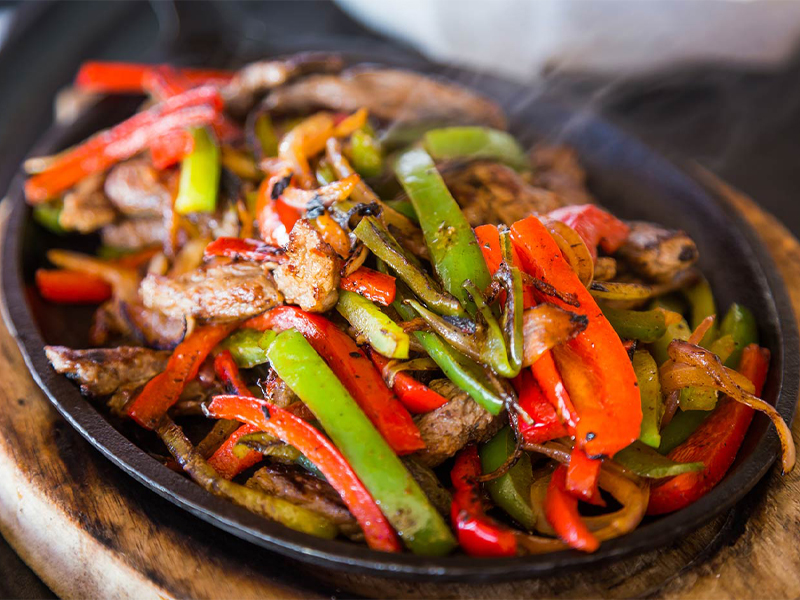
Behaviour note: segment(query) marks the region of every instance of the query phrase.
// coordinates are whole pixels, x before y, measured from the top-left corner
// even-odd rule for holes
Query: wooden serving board
[[[800,598],[800,469],[783,479],[775,468],[738,506],[677,544],[596,569],[561,576],[493,585],[423,584],[345,574],[309,567],[248,544],[191,516],[135,482],[99,454],[60,417],[31,378],[14,341],[4,324],[0,324],[0,370],[4,379],[0,391],[0,532],[49,587],[61,597],[102,598],[318,598],[342,595],[421,598],[434,597],[503,598],[507,597],[614,598],[653,596],[668,598]],[[800,245],[782,225],[748,199],[703,174],[743,214],[765,240],[788,286],[796,313],[800,315]],[[799,419],[793,428],[795,439],[800,439]]]

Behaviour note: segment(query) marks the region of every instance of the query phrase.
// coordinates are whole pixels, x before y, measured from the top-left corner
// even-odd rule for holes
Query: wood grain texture
[[[136,483],[106,460],[65,423],[34,384],[5,325],[0,325],[0,361],[4,377],[0,398],[0,531],[28,564],[61,597],[182,598],[314,598],[340,593],[403,598],[448,597],[496,598],[500,597],[621,598],[651,596],[669,598],[800,598],[800,469],[782,479],[775,468],[737,507],[675,545],[603,567],[555,577],[493,585],[417,584],[313,569],[245,543],[189,515]],[[788,286],[796,313],[800,315],[800,245],[780,223],[737,192],[720,186],[734,207],[743,213],[765,240]],[[795,439],[800,438],[800,426],[795,422]]]

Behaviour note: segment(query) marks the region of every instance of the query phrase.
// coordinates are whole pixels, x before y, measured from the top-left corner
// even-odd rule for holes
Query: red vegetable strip
[[[699,461],[705,464],[704,470],[679,475],[652,489],[647,514],[652,515],[668,513],[684,508],[710,491],[724,476],[733,462],[746,434],[755,411],[749,407],[725,396],[713,412],[684,443],[671,451],[667,456],[672,460],[683,463]],[[755,385],[755,396],[760,396],[767,375],[770,355],[768,350],[752,344],[744,349],[738,370]]]
[[[478,242],[490,273],[493,274],[498,270],[502,261],[502,252],[500,246],[500,242],[499,231],[495,225],[487,224],[478,227],[474,229]],[[534,289],[532,285],[523,283],[523,308],[526,309],[536,305],[537,303],[534,296]],[[513,250],[513,258],[516,266],[521,268],[522,264],[515,248]]]
[[[604,316],[594,300],[561,254],[557,245],[541,222],[534,216],[515,223],[511,228],[512,240],[518,250],[524,269],[530,274],[552,285],[562,292],[574,294],[580,306],[570,306],[557,298],[548,297],[547,300],[565,309],[585,315],[589,322],[586,329],[570,341],[555,348],[553,354],[557,361],[570,358],[571,368],[560,366],[559,371],[580,418],[577,424],[576,443],[592,456],[606,455],[611,456],[638,438],[642,416],[640,397],[632,364],[618,336]]]
[[[192,152],[194,147],[194,138],[188,130],[183,129],[170,132],[153,141],[150,145],[150,150],[151,162],[156,169],[162,170],[177,164]]]
[[[487,557],[514,556],[517,551],[517,541],[514,532],[508,528],[496,522],[485,514],[480,499],[480,490],[474,479],[482,474],[480,461],[476,446],[470,445],[457,455],[451,474],[451,478],[454,488],[453,498],[451,506],[451,520],[456,531],[459,543],[466,553],[472,556]]]
[[[533,419],[533,423],[526,423],[523,419],[519,419],[519,431],[525,442],[539,444],[568,435],[567,431],[558,416],[555,409],[545,396],[530,370],[524,369],[514,382],[518,395],[520,407]]]
[[[208,325],[198,328],[177,346],[169,360],[165,371],[150,380],[139,395],[127,409],[128,416],[145,428],[152,429],[158,425],[158,421],[177,400],[188,382],[195,378],[202,363],[215,346],[219,343],[235,328],[237,324],[226,324],[222,325]]]
[[[601,496],[598,485],[598,481],[602,460],[591,459],[582,449],[575,447],[572,452],[565,479],[565,487],[567,491],[580,500],[599,506],[605,506],[605,502]]]
[[[265,243],[259,240],[225,237],[221,237],[208,244],[205,249],[204,254],[204,258],[210,258],[216,256],[222,256],[250,261],[263,262],[280,262],[284,258],[283,250],[274,246]]]
[[[281,188],[285,188],[290,179],[290,173],[280,172],[263,181],[259,187],[256,208],[256,219],[258,223],[260,235],[265,242],[284,247],[289,241],[289,233],[296,222],[303,216],[301,212],[287,205],[280,200]]]
[[[98,93],[130,93],[139,94],[145,92],[143,80],[147,72],[158,66],[142,64],[113,62],[88,61],[82,64],[75,80],[75,85],[83,90]],[[217,85],[224,85],[232,79],[233,73],[221,70],[183,68],[178,71],[194,85],[212,84]]]
[[[582,521],[577,506],[578,500],[567,492],[565,485],[567,468],[561,465],[554,471],[547,489],[544,504],[545,517],[561,539],[571,547],[582,551],[593,552],[599,547],[599,542]]]
[[[36,285],[40,295],[47,301],[59,303],[92,304],[99,304],[109,299],[112,294],[112,287],[101,277],[84,272],[67,270],[51,270],[37,269],[35,276]]]
[[[336,447],[320,432],[306,422],[287,411],[261,400],[237,396],[216,396],[208,406],[208,414],[213,417],[238,420],[276,437],[293,446],[310,460],[323,474],[340,495],[350,511],[363,529],[369,548],[390,552],[399,552],[401,547],[397,536],[373,499]]]
[[[393,390],[402,404],[412,413],[417,414],[426,413],[436,409],[448,402],[446,398],[415,379],[410,374],[401,371],[396,374],[394,378]],[[367,346],[367,352],[378,371],[382,373],[390,360]]]
[[[421,436],[409,413],[385,384],[380,374],[350,337],[322,316],[305,312],[295,306],[281,306],[246,321],[243,326],[264,331],[268,329],[279,331],[294,329],[301,333],[328,364],[370,420],[398,455],[409,454],[425,447]]]
[[[357,293],[365,297],[374,302],[387,306],[394,301],[396,293],[396,287],[395,278],[389,275],[365,267],[361,267],[349,275],[341,280],[340,287],[345,290]]]
[[[606,211],[593,204],[566,206],[550,212],[548,216],[565,224],[574,229],[585,242],[593,260],[597,258],[597,249],[598,243],[606,253],[610,254],[618,250],[627,238],[630,231],[629,226]]]
[[[560,420],[565,426],[570,435],[574,435],[580,418],[572,402],[553,358],[552,352],[548,351],[539,358],[531,367],[531,371],[536,381],[547,399],[555,409]]]

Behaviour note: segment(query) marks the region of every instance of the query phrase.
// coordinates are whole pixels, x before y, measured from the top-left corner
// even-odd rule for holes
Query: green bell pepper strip
[[[685,319],[666,327],[666,332],[662,337],[652,343],[650,347],[651,352],[658,365],[663,365],[669,358],[667,350],[669,343],[675,339],[679,339],[684,341],[688,340],[691,335],[691,331]]]
[[[431,504],[411,475],[361,410],[335,375],[304,337],[296,331],[288,330],[279,335],[267,351],[270,363],[280,377],[298,395],[314,414],[327,434],[346,459],[408,548],[415,554],[436,556],[447,554],[457,545],[447,524]]]
[[[654,448],[658,448],[661,442],[660,425],[664,410],[664,405],[658,373],[658,365],[647,350],[638,350],[634,353],[632,362],[640,393],[643,418],[641,424],[641,430],[639,438],[642,442]]]
[[[395,172],[413,205],[418,216],[434,269],[448,292],[462,302],[469,313],[474,316],[477,308],[470,300],[463,285],[466,280],[471,280],[478,290],[487,290],[491,283],[491,276],[473,230],[438,172],[430,155],[422,149],[414,148],[400,155],[395,164]]]
[[[705,318],[717,314],[717,310],[714,298],[709,283],[705,278],[702,278],[696,283],[684,290],[684,294],[688,301],[690,306],[690,315],[691,329],[694,330],[700,325]],[[704,336],[699,345],[706,348],[717,338],[718,324],[716,320]]]
[[[274,457],[298,464],[319,479],[326,480],[324,474],[304,455],[293,446],[283,443],[279,439],[264,432],[256,432],[241,436],[233,448],[233,455],[243,460],[253,449],[267,456]]]
[[[531,506],[532,465],[530,457],[527,453],[523,453],[515,465],[505,474],[486,483],[485,486],[495,504],[509,515],[527,530],[533,530],[536,523],[536,517]],[[515,451],[516,443],[510,427],[506,426],[497,433],[494,437],[479,448],[479,453],[483,473],[488,474],[501,467],[509,456]]]
[[[385,204],[411,220],[415,223],[419,224],[419,219],[415,211],[412,203],[406,198],[399,199],[385,201]]]
[[[633,339],[648,343],[655,342],[664,337],[667,331],[666,318],[663,310],[657,308],[652,310],[644,311],[616,309],[601,305],[602,312],[614,329],[622,339]]]
[[[678,410],[673,418],[661,432],[661,442],[658,448],[659,453],[665,455],[688,439],[689,437],[713,411],[693,410]]]
[[[277,157],[279,140],[270,117],[267,113],[262,113],[256,119],[254,128],[256,136],[261,147],[262,152],[265,157]]]
[[[501,323],[505,338],[509,362],[512,372],[518,374],[522,367],[524,356],[523,321],[524,299],[522,276],[520,269],[514,264],[513,249],[509,230],[502,230],[500,234],[500,240],[501,252],[503,261],[495,274],[495,278],[506,288],[506,300],[501,319]]]
[[[365,336],[369,343],[378,353],[389,358],[398,359],[407,359],[409,355],[410,336],[387,315],[368,299],[356,293],[340,289],[336,309],[355,329]]]
[[[743,349],[750,344],[757,344],[759,340],[758,330],[754,315],[750,310],[743,306],[738,304],[732,304],[722,321],[720,327],[720,336],[731,335],[735,344],[735,349],[723,362],[726,367],[733,368],[737,367],[741,358]]]
[[[174,206],[175,211],[180,214],[187,214],[197,212],[213,212],[216,207],[221,167],[219,147],[207,128],[197,128],[192,130],[192,135],[194,139],[194,148],[191,154],[182,160],[178,194]]]
[[[53,233],[59,234],[63,234],[67,231],[60,223],[60,217],[64,206],[59,202],[50,202],[37,205],[33,208],[33,219],[40,225]]]
[[[252,329],[241,329],[236,331],[225,339],[221,344],[221,348],[229,350],[238,367],[243,368],[252,368],[258,365],[268,362],[267,355],[267,350],[269,346],[276,337],[276,332],[269,330],[264,332],[260,332]]]
[[[336,175],[329,163],[328,163],[321,159],[316,168],[315,174],[318,184],[322,186],[330,184],[337,180]]]
[[[678,463],[664,456],[640,441],[635,441],[634,443],[615,454],[612,460],[626,469],[642,477],[657,479],[674,476],[684,473],[702,470],[704,466],[703,462]]]
[[[524,151],[514,137],[506,132],[486,127],[476,126],[456,126],[431,130],[424,134],[424,145],[433,158],[439,160],[459,158],[477,159],[481,158],[495,160],[506,164],[518,170],[522,170],[530,166]]]
[[[374,177],[380,174],[383,169],[383,159],[381,146],[370,126],[366,126],[353,132],[350,138],[350,155],[353,168],[364,178]]]
[[[421,268],[416,260],[408,255],[396,240],[377,218],[370,216],[364,216],[354,230],[354,234],[380,259],[386,263],[413,291],[426,305],[437,313],[452,316],[464,315],[463,309],[456,298],[442,291],[437,283]]]

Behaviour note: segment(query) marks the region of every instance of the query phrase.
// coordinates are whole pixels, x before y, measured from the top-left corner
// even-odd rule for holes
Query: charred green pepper
[[[664,410],[664,406],[656,362],[647,350],[637,350],[633,356],[633,366],[640,392],[641,398],[642,414],[641,431],[639,439],[644,443],[654,448],[658,448],[661,440],[659,429]]]
[[[376,305],[362,295],[344,290],[339,290],[339,297],[336,307],[337,311],[362,335],[366,337],[372,347],[379,353],[389,358],[400,359],[406,359],[409,355],[409,335],[387,315],[380,310]]]
[[[533,530],[536,523],[536,517],[531,507],[530,492],[532,481],[532,468],[530,456],[526,453],[522,453],[514,466],[505,474],[486,483],[486,487],[495,504],[507,513],[527,530]],[[490,473],[501,467],[514,452],[516,448],[516,443],[512,430],[508,427],[504,427],[494,437],[479,448],[482,470],[484,474]]]

